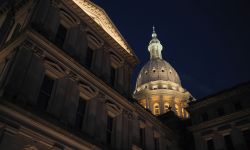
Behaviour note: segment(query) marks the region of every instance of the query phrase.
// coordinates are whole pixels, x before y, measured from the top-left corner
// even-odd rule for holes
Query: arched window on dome
[[[159,105],[158,103],[155,103],[153,109],[154,107],[154,112],[153,110],[154,114],[155,115],[159,115],[160,114],[160,110]]]
[[[189,112],[185,110],[186,119],[187,118],[189,118]]]
[[[185,113],[185,109],[183,107],[182,109],[182,117],[186,117]]]
[[[176,113],[179,117],[180,112],[180,108],[176,103],[175,106]]]
[[[164,112],[168,112],[169,110],[170,104],[167,102],[165,102],[164,105]]]

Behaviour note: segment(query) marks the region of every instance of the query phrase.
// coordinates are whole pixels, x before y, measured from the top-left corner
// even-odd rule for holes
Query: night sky
[[[133,74],[133,89],[138,74],[143,65],[149,60],[149,53],[147,49],[148,44],[151,38],[152,28],[154,24],[159,39],[164,47],[163,52],[164,59],[170,63],[177,71],[181,79],[183,87],[190,91],[194,97],[198,99],[207,96],[250,80],[250,2],[247,0],[210,0],[206,1],[192,0],[156,0],[152,1],[132,0],[92,0],[98,5],[103,8],[140,59],[140,64],[137,65]]]

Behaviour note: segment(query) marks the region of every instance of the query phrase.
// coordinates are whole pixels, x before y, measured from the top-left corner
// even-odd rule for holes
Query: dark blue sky
[[[139,71],[142,67],[149,59],[149,54],[147,50],[148,43],[151,38],[152,26],[155,25],[158,37],[164,47],[163,52],[163,56],[177,71],[181,79],[183,87],[190,91],[198,99],[217,92],[243,82],[250,81],[250,2],[247,0],[211,0],[207,1],[195,0],[143,0],[92,0],[105,10],[121,33],[135,52],[141,62],[136,67],[133,76],[133,87]]]

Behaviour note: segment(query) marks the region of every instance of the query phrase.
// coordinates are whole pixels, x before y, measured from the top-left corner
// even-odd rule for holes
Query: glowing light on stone
[[[121,46],[123,48],[131,55],[133,55],[131,51],[127,45],[124,39],[119,32],[110,19],[103,9],[99,7],[93,3],[88,0],[73,0],[75,3],[76,4],[86,13],[103,29]]]

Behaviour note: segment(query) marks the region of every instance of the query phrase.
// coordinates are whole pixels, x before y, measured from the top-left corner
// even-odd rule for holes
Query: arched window
[[[186,117],[185,114],[185,110],[186,109],[182,108],[182,117]]]
[[[169,110],[170,104],[167,102],[165,102],[164,105],[164,112],[170,111]]]
[[[154,105],[154,115],[159,115],[160,114],[160,110],[159,105],[160,104],[156,103]]]
[[[175,107],[177,115],[179,116],[180,108],[176,103],[175,106]]]

